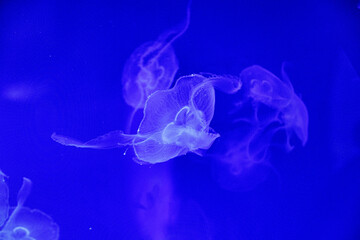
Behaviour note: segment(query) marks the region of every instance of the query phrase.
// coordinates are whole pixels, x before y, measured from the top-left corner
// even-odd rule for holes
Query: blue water
[[[146,42],[156,40],[159,35],[185,20],[188,1],[4,1],[0,2],[0,169],[7,177],[10,206],[17,206],[17,194],[25,177],[32,181],[32,189],[25,205],[32,209],[38,209],[50,216],[60,229],[60,239],[180,239],[232,240],[251,239],[360,239],[360,98],[358,93],[360,89],[360,12],[357,1],[192,1],[190,24],[186,32],[172,43],[179,65],[175,78],[185,75],[204,72],[237,76],[247,67],[258,64],[281,78],[281,65],[286,62],[286,72],[296,93],[307,108],[309,124],[306,145],[302,146],[301,139],[293,138],[294,149],[290,151],[283,147],[270,147],[265,167],[239,169],[244,171],[235,176],[228,174],[218,160],[219,156],[237,144],[221,146],[221,136],[233,137],[233,132],[226,132],[230,117],[226,115],[231,97],[216,91],[215,114],[210,126],[221,135],[203,156],[191,153],[157,164],[138,164],[130,147],[124,156],[125,148],[102,150],[67,147],[54,142],[50,137],[54,132],[86,141],[114,130],[126,130],[133,108],[127,105],[123,97],[122,75],[125,64],[134,49]],[[142,117],[140,111],[134,117],[131,132],[135,133]],[[270,140],[274,143],[283,143],[284,135],[280,134]],[[256,149],[266,146],[267,142],[261,137]]]

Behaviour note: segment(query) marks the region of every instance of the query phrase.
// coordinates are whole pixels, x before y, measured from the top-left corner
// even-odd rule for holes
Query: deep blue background
[[[155,39],[161,32],[183,20],[187,1],[16,1],[2,0],[0,6],[0,167],[10,177],[11,202],[15,205],[15,197],[23,176],[30,178],[35,185],[26,206],[40,209],[53,217],[61,228],[61,239],[152,239],[143,237],[144,232],[155,234],[154,227],[147,230],[146,224],[160,218],[164,213],[162,196],[173,199],[179,212],[170,231],[181,239],[360,239],[360,78],[360,12],[355,1],[215,1],[193,0],[189,30],[173,44],[181,66],[177,76],[199,72],[210,72],[220,74],[238,74],[247,66],[258,64],[279,75],[282,62],[287,61],[290,65],[288,73],[297,93],[301,96],[309,111],[309,140],[305,147],[297,147],[291,154],[280,151],[272,154],[272,162],[282,181],[271,178],[251,191],[235,192],[220,188],[212,174],[214,170],[211,160],[190,154],[153,167],[137,165],[119,149],[105,151],[69,148],[55,143],[50,138],[52,131],[86,140],[116,129],[123,129],[131,109],[125,105],[121,95],[121,76],[124,63],[134,49],[144,42]],[[136,212],[136,205],[149,191],[156,198],[144,201],[159,207],[144,213],[142,225]],[[160,182],[160,194],[154,193],[153,186]],[[216,128],[222,121],[215,117],[212,127]]]

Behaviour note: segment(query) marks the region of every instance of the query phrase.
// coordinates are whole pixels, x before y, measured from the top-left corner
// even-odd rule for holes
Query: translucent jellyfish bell
[[[290,82],[286,81],[287,79],[283,81],[281,80],[272,73],[258,65],[254,65],[243,70],[241,73],[240,77],[242,80],[244,88],[243,89],[250,99],[251,98],[256,102],[261,102],[270,106],[280,108],[288,105],[294,94],[292,86]]]
[[[130,128],[134,115],[138,109],[144,108],[147,98],[153,93],[158,90],[164,90],[169,88],[173,81],[178,68],[178,62],[171,44],[187,30],[190,20],[190,4],[189,2],[186,18],[184,22],[178,26],[161,34],[157,40],[143,44],[135,50],[127,61],[124,68],[122,78],[123,92],[123,96],[127,104],[133,107],[134,109],[129,119],[128,128]]]
[[[138,128],[137,134],[124,134],[118,130],[84,143],[71,138],[55,134],[51,135],[53,140],[63,145],[85,148],[107,148],[122,147],[128,145],[132,145],[138,160],[152,164],[166,161],[189,152],[200,154],[200,149],[206,150],[210,148],[215,139],[219,137],[209,126],[214,114],[215,98],[214,87],[226,93],[235,93],[241,86],[240,79],[218,76],[206,77],[194,74],[179,78],[172,89],[158,91],[154,93],[147,99],[144,110],[144,116]]]
[[[279,121],[282,125],[281,129],[285,129],[288,137],[287,142],[287,149],[292,149],[289,139],[290,134],[295,133],[304,146],[308,137],[308,114],[307,109],[304,103],[295,93],[291,83],[285,73],[284,68],[282,71],[283,79],[281,80],[269,71],[259,66],[255,65],[242,70],[240,77],[243,83],[243,88],[246,93],[246,98],[251,99],[256,109],[259,103],[264,104],[276,111],[276,116],[267,123]],[[255,120],[258,121],[257,115],[255,115]]]
[[[220,184],[225,188],[238,191],[249,190],[264,181],[271,171],[277,175],[276,171],[272,166],[269,160],[269,153],[270,147],[275,145],[283,147],[288,151],[292,150],[294,146],[290,141],[292,136],[296,136],[304,146],[308,136],[308,113],[306,107],[302,101],[295,93],[291,83],[283,70],[283,80],[281,80],[264,68],[255,65],[247,68],[242,71],[240,76],[243,86],[236,96],[236,100],[235,106],[231,113],[232,120],[228,130],[222,134],[222,141],[219,148],[223,150],[215,154],[216,164],[214,171],[216,177]],[[280,132],[285,134],[285,143],[280,138],[280,143],[277,143],[274,136]]]
[[[30,180],[24,177],[22,186],[18,194],[18,198],[17,199],[18,203],[7,220],[0,232],[0,239],[9,240],[59,240],[59,228],[57,224],[53,222],[52,218],[47,215],[39,210],[33,209],[33,210],[23,206],[31,190],[31,186],[32,184]],[[6,206],[8,210],[8,205]]]

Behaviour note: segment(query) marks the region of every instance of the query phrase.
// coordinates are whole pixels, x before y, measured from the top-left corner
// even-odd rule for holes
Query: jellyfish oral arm
[[[4,229],[8,228],[8,225],[13,222],[14,218],[17,216],[18,212],[22,209],[25,202],[31,191],[32,183],[28,178],[23,178],[23,182],[21,187],[18,193],[17,200],[17,205],[16,207],[10,216],[4,228]]]
[[[60,135],[53,133],[51,137],[54,141],[60,144],[67,146],[71,146],[81,148],[103,149],[107,149],[116,148],[127,146],[139,141],[146,139],[146,138],[139,135],[129,134],[125,134],[121,131],[113,131],[106,134],[93,139],[86,142],[82,142],[73,138],[68,137]]]
[[[31,191],[32,185],[32,184],[31,180],[27,178],[23,178],[23,183],[18,193],[17,202],[18,200],[18,206],[23,206],[25,202]]]
[[[192,109],[188,106],[186,106],[180,109],[175,118],[175,120],[167,125],[162,132],[162,141],[166,144],[174,144],[180,146],[186,147],[190,151],[194,151],[194,152],[198,149],[208,149],[212,144],[216,138],[220,136],[219,134],[213,134],[208,132],[208,128],[205,124],[205,120],[201,118],[205,115],[199,110]]]

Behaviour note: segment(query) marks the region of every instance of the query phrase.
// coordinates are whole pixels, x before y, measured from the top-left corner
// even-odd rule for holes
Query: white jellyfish
[[[8,187],[5,181],[5,175],[0,170],[0,239],[7,240],[59,240],[59,226],[53,221],[51,217],[39,210],[35,209],[30,209],[23,206],[31,190],[32,183],[28,178],[23,178],[23,183],[21,188],[18,193],[17,206],[12,211],[9,217]]]
[[[133,146],[134,151],[138,160],[152,164],[166,161],[189,152],[193,152],[201,155],[201,149],[205,150],[210,148],[215,139],[219,137],[219,134],[212,130],[209,126],[214,114],[215,100],[214,88],[229,94],[237,92],[241,87],[241,81],[237,78],[218,76],[205,77],[205,76],[194,74],[179,78],[172,89],[156,91],[147,99],[144,110],[144,115],[136,134],[125,134],[120,131],[114,131],[84,143],[74,139],[56,134],[51,135],[53,140],[63,145],[84,148],[110,148],[121,147],[129,145]]]

